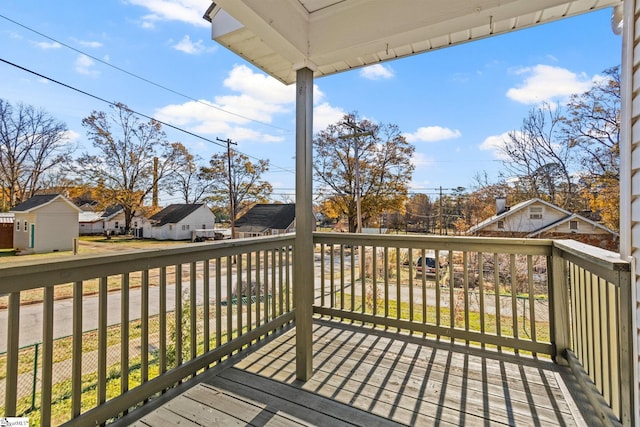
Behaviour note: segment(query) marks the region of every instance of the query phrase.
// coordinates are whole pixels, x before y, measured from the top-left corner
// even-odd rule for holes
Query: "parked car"
[[[426,257],[419,257],[416,262],[415,267],[417,273],[422,273],[424,267],[424,274],[434,276],[436,272],[436,258],[434,257],[424,256]],[[442,267],[441,263],[439,267]]]

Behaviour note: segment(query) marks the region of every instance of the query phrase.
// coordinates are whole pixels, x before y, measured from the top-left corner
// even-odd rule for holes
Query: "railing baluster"
[[[216,295],[215,300],[216,334],[216,347],[222,346],[222,319],[221,298],[222,290],[222,259],[218,257],[215,260],[215,293]]]
[[[190,262],[190,286],[189,290],[190,314],[189,318],[190,330],[190,359],[194,359],[197,355],[197,344],[198,340],[197,331],[198,330],[197,326],[198,322],[197,305],[196,276],[196,270],[197,266],[196,262]]]
[[[277,291],[276,268],[276,257],[275,250],[271,250],[271,284],[272,300],[271,298],[272,304],[272,319],[275,319],[277,316]]]
[[[233,313],[232,300],[233,296],[232,283],[232,278],[233,274],[232,267],[232,257],[227,255],[226,260],[226,293],[227,303],[226,307],[227,315],[227,329],[226,333],[227,337],[227,342],[230,342],[233,338]],[[266,321],[268,321],[268,316],[265,312]]]
[[[395,259],[396,263],[395,267],[396,275],[396,318],[399,319],[401,318],[402,304],[401,299],[402,301],[401,294],[401,259],[400,261],[401,255],[400,248],[396,246],[395,250],[396,254]],[[398,327],[398,332],[400,329]]]
[[[453,256],[453,252],[449,250],[448,258],[449,280],[448,288],[449,294],[449,326],[451,330],[451,340],[452,344],[455,340],[453,335],[453,331],[455,328],[455,317],[456,311],[454,291],[455,287],[454,275],[455,275],[454,269]]]
[[[17,390],[19,341],[20,307],[20,292],[10,292],[8,299],[8,320],[7,325],[8,329],[7,348],[7,361],[5,385],[5,416],[10,417],[16,416],[17,398]]]
[[[175,349],[176,353],[175,358],[176,362],[176,366],[182,365],[183,359],[183,330],[182,326],[183,322],[183,318],[182,283],[182,264],[175,265]]]
[[[517,277],[516,262],[516,258],[515,254],[510,254],[509,260],[510,264],[510,268],[511,296],[511,306],[512,304],[511,312],[512,336],[517,339],[519,338],[518,321],[518,305],[517,296],[518,292],[517,287]],[[518,353],[517,348],[515,353]]]
[[[332,243],[330,246],[330,305],[331,308],[336,308],[336,301],[335,294],[336,290],[335,279],[335,263],[334,246]]]
[[[253,328],[253,321],[252,316],[253,304],[252,300],[255,296],[254,292],[255,292],[254,284],[252,282],[252,257],[253,253],[247,253],[246,272],[245,274],[247,283],[247,303],[246,316],[247,332],[251,331]]]
[[[536,323],[536,305],[535,290],[534,279],[533,258],[531,255],[527,255],[527,267],[528,289],[529,315],[529,323],[530,339],[535,342],[539,341],[537,338]],[[526,322],[522,324],[526,327]],[[524,314],[526,314],[526,310],[524,310]],[[526,298],[524,301],[527,302]],[[536,354],[534,351],[534,355]]]
[[[130,317],[129,313],[130,301],[130,294],[129,290],[130,284],[130,273],[123,273],[121,279],[121,301],[120,310],[121,320],[120,318],[121,326],[120,359],[120,367],[121,373],[120,390],[121,394],[125,392],[129,389],[129,352],[130,330]]]
[[[141,365],[140,369],[141,379],[141,383],[146,383],[149,379],[149,337],[150,333],[149,328],[149,269],[142,270],[141,281],[141,332],[140,342],[141,352]],[[128,346],[128,340],[122,343],[123,346]]]
[[[53,342],[54,308],[54,286],[48,286],[44,288],[43,304],[42,331],[42,364],[41,387],[41,424],[46,426],[51,424],[52,381],[53,361]]]
[[[167,291],[167,268],[163,266],[159,271],[159,352],[159,371],[161,375],[167,371]]]
[[[256,327],[259,327],[261,324],[261,318],[262,314],[261,309],[261,301],[264,297],[266,302],[266,295],[267,294],[263,295],[261,281],[261,277],[259,273],[261,270],[261,254],[260,250],[255,252],[256,264],[256,271],[255,276],[256,284],[255,282],[256,300]]]
[[[484,281],[484,256],[483,252],[477,252],[478,262],[478,281],[479,303],[479,311],[480,331],[483,336],[486,332],[485,319],[486,313],[485,304]],[[480,346],[484,349],[486,344],[483,341]]]
[[[441,291],[441,283],[440,278],[441,274],[440,259],[440,251],[435,249],[435,265],[436,263],[435,272],[435,308],[436,322],[436,326],[440,327],[442,325],[441,312],[441,307],[442,303],[441,298],[442,298]],[[423,276],[424,274],[424,259],[423,257]],[[423,255],[424,258],[424,252]]]
[[[389,258],[389,254],[388,249],[389,249],[386,245],[384,248],[384,264],[383,268],[384,274],[384,309],[385,317],[389,317]]]
[[[72,346],[72,372],[71,386],[72,388],[71,417],[74,418],[80,415],[81,410],[82,378],[82,364],[83,324],[83,284],[80,280],[73,284],[73,302]]]
[[[378,246],[373,246],[372,249],[372,294],[373,292],[372,301],[372,314],[377,317],[378,313],[377,308],[378,299],[377,276],[378,271],[377,266],[377,262],[378,262],[377,258]]]
[[[500,276],[499,253],[494,252],[493,256],[494,268],[494,282],[495,312],[496,334],[498,337],[502,337],[501,312],[501,295]],[[501,351],[502,347],[501,346],[497,346],[498,351]]]
[[[344,245],[340,245],[340,270],[339,275],[340,273],[340,309],[344,310],[345,306],[344,293],[345,295],[345,266],[344,249]]]
[[[211,332],[210,333],[211,311],[210,288],[210,262],[208,258],[203,261],[203,314],[204,318],[203,329],[203,352],[207,354],[210,350]]]
[[[98,315],[98,342],[97,397],[98,406],[106,402],[107,366],[107,319],[108,291],[108,277],[101,277],[99,284]]]
[[[408,253],[409,275],[409,286],[408,284],[409,292],[409,319],[412,323],[414,320],[414,294],[413,271],[413,255],[412,250],[413,249],[409,248]]]
[[[361,312],[364,313],[366,312],[366,297],[367,293],[366,288],[366,272],[365,268],[366,256],[366,246],[362,245],[358,247],[359,253],[359,275],[361,282]],[[352,292],[352,305],[355,298],[355,292]],[[354,307],[351,311],[355,311]],[[354,247],[352,245],[352,250]],[[356,259],[352,258],[354,260]]]
[[[243,300],[242,302],[243,294],[243,265],[243,258],[244,258],[242,254],[238,254],[236,257],[236,291],[235,295],[236,299],[236,327],[237,329],[236,336],[239,337],[243,335]]]
[[[468,264],[469,260],[467,251],[463,251],[463,275],[464,309],[464,328],[467,333],[469,330],[469,277]],[[466,344],[468,345],[470,341],[466,340]]]
[[[326,304],[325,297],[326,276],[325,255],[325,244],[321,242],[320,247],[320,305],[324,308]]]
[[[425,253],[426,255],[425,249],[422,249],[420,255],[423,265],[422,272],[420,276],[421,278],[421,287],[422,309],[422,321],[423,325],[427,323],[427,312],[428,312],[426,280],[426,272],[424,267],[425,257]],[[437,257],[435,257],[436,265],[440,264],[439,263]],[[413,263],[410,263],[410,267],[412,270],[414,266]],[[435,274],[437,275],[437,270]]]
[[[284,283],[283,276],[284,278],[283,269],[283,252],[281,249],[278,253],[278,298],[279,306],[278,315],[282,315],[284,307],[284,296],[283,287]],[[283,250],[287,250],[286,246]]]

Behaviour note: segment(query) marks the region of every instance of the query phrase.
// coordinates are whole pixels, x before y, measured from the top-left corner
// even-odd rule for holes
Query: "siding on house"
[[[198,229],[213,229],[215,225],[215,217],[209,208],[203,204],[174,204],[153,215],[144,226],[144,236],[150,238],[161,240],[190,240],[194,231]]]
[[[60,195],[45,195],[41,196],[35,196],[12,209],[14,216],[14,247],[19,250],[30,253],[37,253],[57,251],[67,251],[73,249],[73,240],[79,236],[78,226],[80,209],[74,205],[71,201]]]

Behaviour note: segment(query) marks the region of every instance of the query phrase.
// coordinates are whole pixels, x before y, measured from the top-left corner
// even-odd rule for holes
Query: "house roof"
[[[154,224],[154,226],[162,226],[166,224],[174,224],[179,222],[204,205],[205,204],[172,204],[150,217],[150,219]]]
[[[104,220],[108,220],[112,218],[124,210],[122,205],[113,205],[108,207],[107,207],[104,212],[101,213],[101,218]]]
[[[529,237],[536,237],[543,233],[547,232],[564,224],[570,221],[574,221],[575,220],[587,223],[595,228],[596,228],[616,236],[619,234],[604,226],[581,215],[577,214],[571,214],[571,215],[561,219],[545,227],[539,229],[534,232],[526,236]]]
[[[68,199],[60,194],[48,194],[44,195],[36,195],[30,198],[24,202],[17,205],[11,209],[11,212],[31,212],[42,207],[51,203],[60,198],[65,201],[68,205],[72,206],[76,211],[81,212],[81,209],[78,207]]]
[[[483,229],[488,226],[494,223],[510,216],[536,203],[542,204],[567,216],[573,215],[572,213],[551,203],[550,203],[538,198],[534,198],[519,203],[511,207],[506,211],[498,215],[495,215],[486,219],[472,227],[467,231],[467,234],[472,234]]]
[[[564,215],[561,219],[538,229],[527,235],[527,237],[536,237],[543,233],[553,229],[569,221],[576,220],[587,223],[594,227],[617,236],[616,232],[598,223],[578,214],[570,212],[553,204],[538,198],[534,198],[515,205],[508,210],[498,215],[492,216],[472,227],[467,232],[467,234],[473,234],[494,223],[515,214],[524,209],[534,204],[542,204]]]
[[[292,224],[295,219],[295,204],[256,204],[235,222],[236,230],[242,232],[262,232],[268,229],[272,229],[283,230],[288,228]]]
[[[103,220],[100,212],[84,211],[83,211],[79,213],[79,222],[84,223],[91,223]]]
[[[287,84],[295,82],[297,69],[308,67],[318,77],[442,48],[549,22],[603,8],[622,5],[622,0],[428,0],[285,0],[276,1],[251,0],[215,0],[203,17],[211,22],[213,39],[277,79]]]

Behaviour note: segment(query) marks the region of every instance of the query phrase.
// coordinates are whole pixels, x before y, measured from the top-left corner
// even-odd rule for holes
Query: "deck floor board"
[[[196,384],[134,422],[138,426],[162,426],[168,423],[184,425],[241,425],[282,427],[287,426],[387,426],[400,425],[423,426],[504,426],[566,426],[599,425],[580,393],[569,394],[578,386],[567,369],[542,359],[483,350],[471,346],[455,345],[397,333],[327,320],[316,320],[314,328],[313,377],[307,382],[297,381],[295,375],[295,329],[289,330],[267,343],[250,348],[223,367],[190,380]]]

